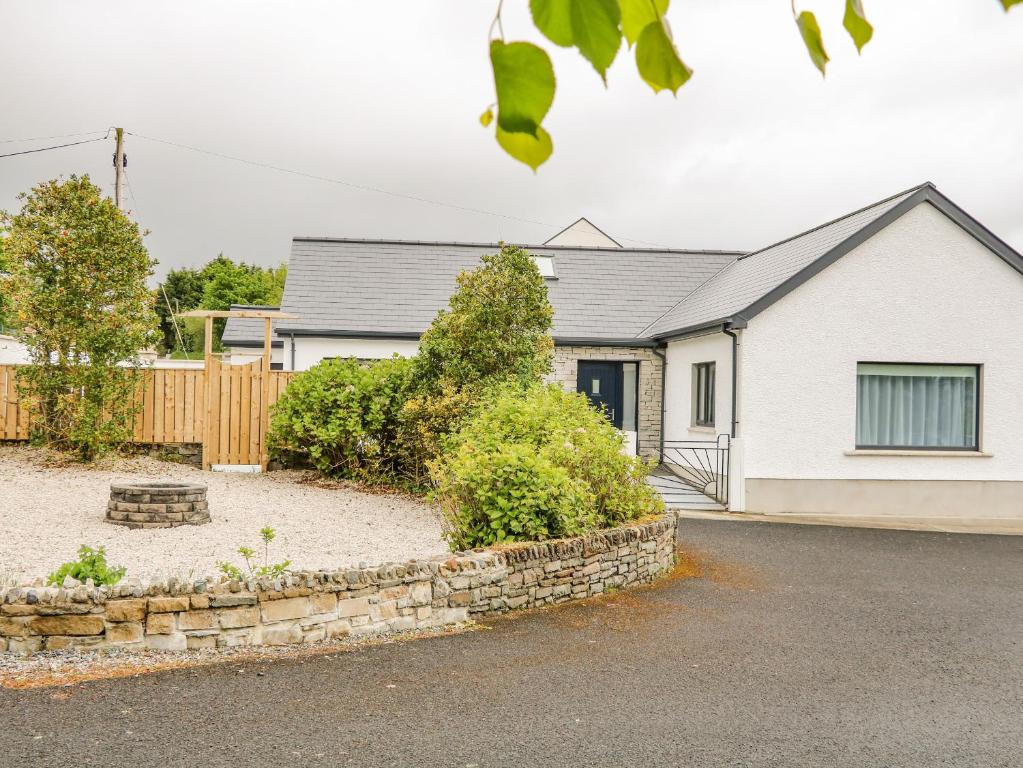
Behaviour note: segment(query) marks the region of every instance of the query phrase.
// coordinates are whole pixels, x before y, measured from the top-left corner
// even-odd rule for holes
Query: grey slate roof
[[[644,329],[640,336],[656,337],[730,320],[749,319],[744,311],[815,262],[837,246],[865,228],[927,185],[921,185],[775,244],[748,254],[727,265],[709,280],[681,299],[670,309]]]
[[[296,238],[293,242],[282,308],[300,318],[277,323],[277,335],[416,336],[427,328],[439,310],[447,306],[458,272],[478,266],[481,255],[497,252],[496,243],[451,243],[313,238]],[[604,341],[632,339],[659,315],[738,256],[740,252],[526,246],[530,254],[553,256],[557,278],[546,283],[555,313],[553,334],[558,341],[579,340]]]
[[[263,348],[264,320],[257,318],[241,318],[233,317],[227,319],[221,343],[225,346],[233,346],[244,347],[253,346]],[[279,310],[278,306],[264,305],[248,305],[232,304],[230,310]],[[281,347],[283,342],[276,338],[272,338],[272,347]],[[278,321],[271,321],[271,332],[272,334]]]

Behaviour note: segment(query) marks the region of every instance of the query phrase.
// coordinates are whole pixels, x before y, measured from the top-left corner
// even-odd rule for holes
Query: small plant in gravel
[[[238,554],[242,556],[245,564],[244,570],[236,565],[223,561],[218,564],[220,571],[226,576],[232,579],[241,580],[248,578],[275,578],[281,576],[292,563],[287,559],[277,563],[269,563],[269,546],[276,536],[275,530],[269,526],[265,526],[260,530],[260,534],[264,549],[262,564],[253,564],[257,553],[254,549],[243,545],[238,548]]]
[[[127,569],[123,567],[112,567],[107,563],[105,546],[95,548],[82,544],[78,551],[78,560],[66,562],[55,571],[48,575],[47,580],[48,585],[61,585],[68,575],[82,583],[91,579],[96,586],[111,585],[115,584],[123,578]]]

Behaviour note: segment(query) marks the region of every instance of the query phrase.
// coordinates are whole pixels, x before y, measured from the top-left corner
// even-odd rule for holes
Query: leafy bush
[[[86,177],[74,177],[46,182],[19,197],[23,208],[16,214],[0,213],[0,231],[7,271],[0,279],[5,311],[29,353],[31,364],[18,371],[18,391],[31,412],[32,438],[59,450],[73,451],[85,462],[131,439],[131,420],[139,401],[133,396],[138,382],[139,352],[156,339],[156,320],[152,296],[146,285],[154,264],[143,243],[144,232]]]
[[[365,365],[353,358],[325,360],[296,377],[288,386],[274,408],[267,439],[270,450],[277,457],[287,459],[301,458],[310,461],[316,469],[326,475],[370,482],[388,482],[399,475],[396,440],[399,417],[406,396],[411,370],[410,361],[396,357]]]
[[[442,456],[430,464],[437,497],[445,517],[449,542],[456,548],[483,546],[497,542],[568,536],[596,528],[609,527],[663,511],[663,501],[645,481],[649,470],[642,460],[624,455],[621,435],[581,394],[566,392],[555,385],[526,387],[503,386],[492,391],[458,431],[447,438]]]
[[[55,571],[49,574],[47,578],[47,584],[60,586],[68,575],[82,583],[91,578],[96,586],[117,584],[126,574],[126,567],[112,567],[107,564],[105,547],[101,546],[95,549],[83,543],[78,550],[78,560],[66,562]]]
[[[265,526],[259,531],[264,546],[263,561],[262,565],[254,565],[253,560],[256,555],[255,549],[245,546],[239,547],[238,552],[243,558],[245,565],[245,570],[228,562],[223,561],[218,564],[219,568],[223,574],[232,579],[243,580],[247,578],[275,578],[282,575],[290,564],[290,560],[286,560],[276,563],[269,563],[269,546],[276,536],[275,530],[269,526]]]
[[[403,408],[400,435],[404,473],[416,484],[422,484],[428,463],[440,454],[442,438],[456,429],[484,391],[497,383],[511,381],[524,385],[539,383],[550,368],[554,346],[550,331],[554,312],[548,300],[546,284],[530,255],[519,247],[503,245],[498,253],[482,256],[480,267],[460,273],[448,309],[440,311],[421,339],[418,355],[414,359],[414,390]]]
[[[550,332],[554,312],[548,300],[546,284],[531,256],[520,247],[502,245],[499,254],[483,255],[481,266],[471,271],[463,271],[457,278],[457,289],[449,301],[450,309],[440,311],[428,330],[422,336],[416,361],[416,381],[425,392],[437,392],[447,387],[459,390],[478,388],[494,381],[512,378],[524,384],[538,382],[550,369],[553,352],[553,342]]]
[[[275,406],[268,437],[269,450],[276,458],[309,460],[321,473],[360,481],[398,484],[417,491],[428,485],[428,463],[439,456],[444,438],[459,427],[487,389],[498,383],[514,382],[522,386],[538,383],[550,367],[554,344],[549,333],[553,314],[544,280],[529,254],[517,247],[503,246],[498,254],[483,256],[479,268],[461,273],[448,310],[442,310],[422,337],[418,355],[408,361],[398,358],[365,365],[353,359],[324,361],[293,380]]]

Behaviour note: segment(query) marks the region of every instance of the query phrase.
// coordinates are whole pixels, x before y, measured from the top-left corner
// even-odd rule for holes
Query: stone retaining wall
[[[472,618],[588,597],[605,591],[651,581],[671,568],[675,557],[675,518],[670,513],[649,523],[612,529],[572,539],[469,552],[423,561],[333,571],[293,572],[277,580],[183,582],[176,579],[145,585],[130,580],[114,586],[96,588],[69,580],[61,587],[22,586],[0,589],[0,650],[19,653],[68,648],[136,647],[168,650],[317,642],[351,635],[374,634],[451,625]]]

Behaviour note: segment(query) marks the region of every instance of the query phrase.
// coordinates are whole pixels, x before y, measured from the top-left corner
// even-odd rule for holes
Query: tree
[[[155,262],[148,256],[139,227],[115,206],[86,176],[72,176],[65,181],[51,180],[18,197],[23,203],[19,214],[0,214],[9,273],[2,281],[19,338],[27,345],[32,364],[18,374],[19,388],[30,404],[34,437],[60,449],[75,450],[84,461],[128,439],[138,372],[138,352],[156,339],[156,322],[152,295],[146,285]]]
[[[156,311],[159,318],[162,348],[167,352],[181,347],[178,338],[178,331],[183,332],[179,322],[176,329],[173,315],[178,313],[198,308],[202,300],[205,281],[200,270],[186,267],[170,270],[165,279],[154,292]],[[188,339],[183,339],[186,351],[193,351]]]
[[[538,382],[550,369],[553,353],[553,342],[550,332],[553,316],[545,282],[531,256],[518,246],[502,245],[500,253],[483,256],[481,266],[458,276],[456,290],[449,302],[450,310],[441,310],[421,339],[417,359],[417,381],[436,392],[446,387],[461,390],[478,388],[498,379],[514,379],[525,384]]]
[[[276,268],[264,268],[242,262],[236,263],[221,254],[203,268],[202,275],[205,281],[200,308],[210,310],[229,310],[232,304],[279,305],[282,297],[288,269],[283,264]],[[219,346],[226,320],[219,319],[214,321],[215,337]]]
[[[576,49],[589,61],[606,85],[606,72],[616,58],[624,38],[629,49],[634,47],[637,73],[657,93],[665,89],[675,95],[693,74],[677,52],[666,15],[670,0],[529,0],[534,25],[552,44]],[[496,120],[495,136],[498,143],[509,155],[536,170],[553,153],[553,141],[541,124],[553,103],[556,87],[553,66],[545,49],[526,41],[506,42],[501,15],[503,0],[498,0],[496,13],[490,28],[490,59],[494,77],[496,99],[479,118],[485,128]],[[817,17],[810,11],[798,12],[794,0],[790,1],[794,21],[811,60],[824,76],[828,59]],[[866,18],[861,0],[846,0],[843,25],[860,53],[873,36],[873,28]],[[1006,11],[1023,0],[998,0]]]
[[[184,268],[172,270],[154,292],[164,350],[181,349],[176,333],[181,332],[185,352],[202,352],[203,336],[202,323],[178,322],[177,330],[172,319],[173,314],[195,309],[228,310],[232,304],[278,305],[281,301],[287,270],[283,264],[275,268],[267,268],[235,262],[221,254],[200,269]],[[215,322],[215,337],[218,347],[225,323],[223,319]]]
[[[8,272],[7,260],[4,254],[4,241],[0,237],[0,333],[5,333],[11,323],[7,314],[8,307],[8,303],[2,288],[2,281]]]
[[[523,385],[536,384],[549,371],[553,356],[553,340],[550,334],[553,316],[544,280],[530,255],[519,247],[502,245],[500,253],[483,256],[481,267],[459,274],[449,310],[441,310],[420,340],[419,351],[414,361],[410,394],[402,410],[398,444],[405,475],[413,485],[421,484],[426,475],[428,463],[439,455],[444,437],[454,431],[488,387],[508,381]]]

